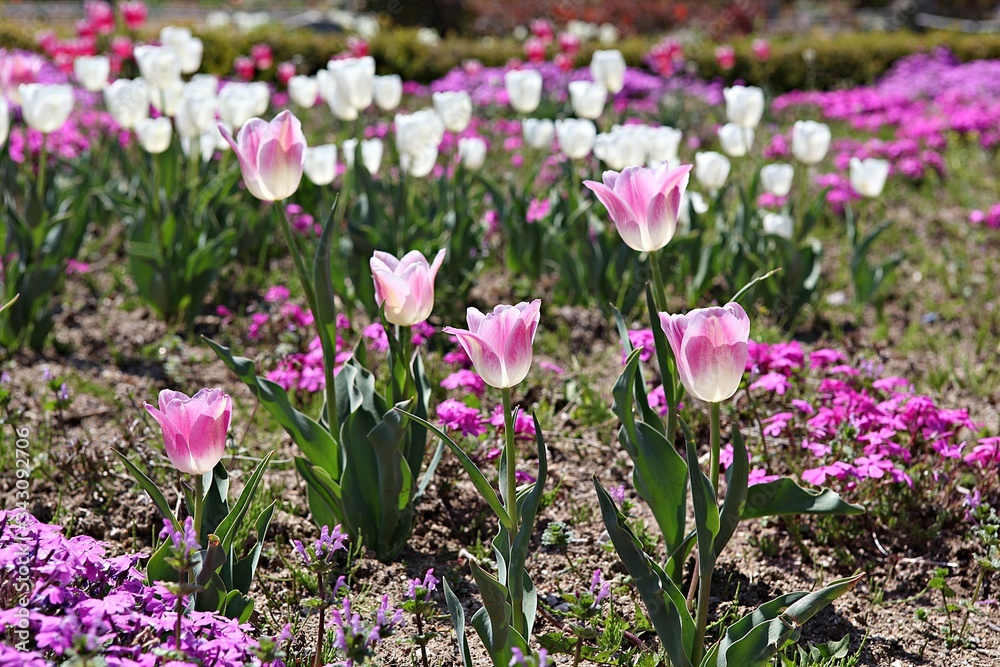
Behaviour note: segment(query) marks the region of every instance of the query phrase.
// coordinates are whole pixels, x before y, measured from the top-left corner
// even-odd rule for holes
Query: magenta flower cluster
[[[4,580],[18,585],[5,587],[0,600],[0,631],[15,640],[0,642],[0,665],[42,667],[91,652],[99,653],[103,664],[113,667],[151,667],[164,664],[198,664],[234,667],[263,664],[255,653],[259,643],[252,637],[253,627],[211,613],[188,610],[181,617],[180,643],[175,643],[176,599],[162,584],[145,585],[145,575],[139,571],[140,553],[107,558],[105,544],[87,536],[66,537],[61,527],[40,522],[28,513],[0,511],[0,571]],[[172,655],[174,662],[164,662],[165,655]]]

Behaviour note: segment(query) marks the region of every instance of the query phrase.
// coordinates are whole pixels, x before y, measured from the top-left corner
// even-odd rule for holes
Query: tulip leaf
[[[244,595],[248,594],[254,578],[267,531],[277,502],[273,501],[269,506],[262,511],[255,521],[256,543],[247,555],[237,561],[232,568],[233,589],[241,591]]]
[[[472,482],[483,498],[493,510],[502,524],[506,526],[512,526],[511,518],[501,502],[497,494],[478,467],[458,444],[439,428],[419,416],[403,411],[409,418],[423,425],[441,439],[458,458],[460,463],[469,475]]]
[[[621,514],[611,498],[595,476],[594,481],[605,525],[617,553],[636,586],[654,628],[670,659],[671,664],[677,667],[692,667],[690,656],[694,644],[695,626],[683,594],[666,574],[643,550],[640,542],[628,526],[626,517]]]
[[[346,465],[341,480],[342,500],[345,521],[352,536],[360,536],[365,547],[377,553],[379,548],[378,530],[380,513],[380,480],[379,461],[368,435],[378,424],[367,411],[360,410],[350,414],[341,423],[340,443],[343,448]]]
[[[461,603],[458,599],[448,582],[446,577],[442,577],[442,584],[445,601],[452,619],[452,623],[456,633],[459,650],[462,660],[462,667],[473,667],[469,646],[465,631],[465,614]]]
[[[332,528],[338,524],[344,523],[343,515],[344,513],[341,498],[342,493],[340,485],[330,477],[324,469],[311,463],[303,457],[295,457],[295,463],[296,469],[306,482],[308,500],[313,519],[317,526],[325,526]]]
[[[215,531],[220,536],[224,548],[229,551],[234,545],[235,538],[250,507],[254,496],[261,482],[265,472],[275,452],[271,451],[265,455],[252,472],[239,497],[232,509],[218,525]]]
[[[205,496],[201,499],[194,498],[196,502],[203,501],[203,517],[200,534],[198,538],[201,545],[207,544],[209,534],[217,534],[221,531],[217,528],[230,513],[228,502],[229,476],[221,459],[215,466],[213,470],[202,474]]]
[[[650,323],[655,345],[655,351],[660,372],[661,383],[664,389],[666,403],[669,409],[676,410],[683,395],[683,387],[679,382],[674,355],[659,320],[652,291],[647,282],[646,289],[646,296],[647,308],[651,319]],[[655,254],[650,256],[650,262],[657,260]],[[674,435],[667,433],[668,437]]]
[[[535,415],[532,415],[535,429],[535,435],[538,460],[538,477],[529,492],[521,494],[517,507],[520,525],[510,551],[510,561],[507,566],[508,582],[515,577],[521,577],[523,592],[528,593],[522,597],[526,628],[518,628],[518,631],[525,630],[524,635],[530,637],[537,605],[537,599],[532,582],[525,569],[525,564],[538,510],[540,505],[547,473],[547,464],[546,449],[542,436],[542,429]]]
[[[748,489],[745,505],[742,514],[742,519],[750,519],[766,517],[799,514],[844,515],[857,515],[865,513],[864,506],[848,503],[832,490],[826,489],[816,491],[802,488],[790,478],[781,478],[771,482],[755,485]]]
[[[720,516],[720,528],[714,542],[714,550],[717,558],[734,534],[742,515],[748,489],[749,459],[742,435],[735,424],[732,430],[733,460],[726,472],[727,488],[722,510]]]
[[[469,564],[485,605],[473,615],[472,623],[488,651],[495,667],[509,667],[513,656],[512,648],[517,647],[527,655],[530,651],[522,635],[510,625],[512,616],[511,607],[507,600],[507,590],[495,577],[484,571],[474,560]]]
[[[221,345],[210,339],[204,338],[208,344],[225,364],[247,385],[251,392],[291,436],[295,442],[312,463],[322,467],[333,480],[340,480],[342,467],[339,448],[335,438],[316,421],[293,408],[284,389],[275,382],[258,377],[251,359],[233,356],[229,348]]]
[[[797,639],[802,625],[822,609],[854,587],[866,574],[860,574],[834,581],[826,587],[809,593],[799,592],[786,595],[766,603],[728,628],[725,634],[706,656],[702,663],[703,667],[761,667],[769,663],[772,658],[788,641]]]
[[[367,435],[377,460],[378,490],[377,538],[374,548],[380,559],[387,560],[394,558],[405,545],[411,532],[413,519],[413,484],[412,473],[403,455],[403,444],[408,431],[408,421],[402,409],[409,407],[413,400],[399,402],[394,408],[386,412],[382,419]]]
[[[112,448],[112,452],[116,455],[139,485],[147,494],[164,517],[170,520],[174,526],[174,530],[181,530],[182,526],[175,516],[172,509],[163,494],[151,479],[147,476],[136,466],[119,450]]]
[[[334,393],[336,386],[334,374],[337,353],[336,346],[337,335],[335,294],[332,281],[331,270],[335,255],[333,237],[341,218],[337,215],[330,215],[326,221],[317,246],[313,265],[316,305],[315,319],[323,352],[327,410],[337,409]],[[338,197],[335,207],[339,208],[341,204]],[[327,415],[328,422],[331,416]]]
[[[178,572],[166,562],[171,552],[171,546],[169,542],[165,541],[155,550],[147,562],[146,569],[146,579],[148,584],[158,581],[169,582],[173,583],[178,581]],[[178,526],[177,530],[182,529]]]

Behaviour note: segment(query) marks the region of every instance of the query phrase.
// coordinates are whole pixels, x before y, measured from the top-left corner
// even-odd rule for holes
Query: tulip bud
[[[291,77],[288,82],[288,90],[289,96],[295,104],[306,109],[311,108],[315,105],[319,95],[319,83],[315,78],[303,75],[300,75]]]
[[[257,198],[266,201],[278,201],[286,199],[298,189],[302,175],[306,144],[300,121],[289,111],[285,110],[268,123],[258,118],[253,118],[244,125],[234,140],[230,132],[221,126],[220,130],[238,157],[243,177],[248,190]]]
[[[101,90],[107,85],[110,72],[110,59],[105,56],[80,56],[74,62],[74,74],[78,82],[87,90],[91,92],[97,92]]]
[[[855,192],[864,197],[873,198],[877,197],[882,193],[890,168],[889,162],[880,159],[870,158],[863,160],[853,156],[850,161],[850,179],[851,185]]]
[[[634,125],[627,126],[615,126],[610,133],[597,134],[593,149],[594,155],[606,164],[611,170],[620,171],[630,166],[641,166],[647,161],[647,147],[646,126]]]
[[[728,120],[744,128],[752,129],[758,125],[763,115],[765,103],[763,90],[757,87],[739,86],[733,86],[723,90],[726,103],[726,111]]]
[[[727,123],[719,128],[718,135],[722,149],[725,153],[731,157],[741,157],[746,155],[752,146],[754,135],[754,130],[749,128],[745,128],[733,123]]]
[[[829,127],[825,124],[810,120],[796,121],[793,126],[792,152],[796,159],[807,165],[815,165],[822,161],[828,150],[831,140],[831,132]]]
[[[585,180],[584,185],[592,190],[607,210],[626,245],[640,252],[653,252],[667,245],[673,237],[676,231],[680,205],[689,180],[690,164],[672,170],[664,163],[654,168],[638,166],[627,167],[621,172],[605,171],[602,177],[603,183]]]
[[[571,159],[579,159],[588,155],[593,148],[597,132],[593,121],[585,119],[563,119],[555,121],[555,128],[559,149]]]
[[[374,282],[377,304],[384,309],[385,317],[388,322],[400,326],[412,326],[426,320],[433,309],[434,301],[434,280],[446,254],[446,250],[442,249],[436,255],[433,264],[429,264],[424,256],[418,251],[410,251],[401,260],[385,252],[376,251],[370,261],[370,266]]]
[[[555,125],[553,121],[549,119],[543,119],[527,118],[522,121],[522,131],[525,142],[531,147],[537,149],[546,149],[550,148],[555,135]]]
[[[468,331],[446,326],[443,332],[454,335],[472,362],[476,371],[487,385],[501,389],[513,387],[523,381],[530,369],[533,351],[532,347],[540,316],[540,300],[536,299],[530,303],[523,302],[514,306],[498,305],[489,313],[485,314],[472,306],[467,310]]]
[[[224,454],[232,410],[232,399],[220,389],[202,389],[190,398],[182,393],[166,389],[159,392],[158,408],[144,402],[145,409],[154,417],[161,427],[166,453],[172,465],[181,472],[198,475],[212,471]]]
[[[714,192],[723,187],[728,177],[730,169],[730,161],[725,156],[715,152],[697,152],[696,156],[694,173],[698,181],[707,189]]]
[[[682,384],[693,397],[711,403],[719,403],[732,397],[738,389],[746,368],[750,322],[743,308],[738,303],[730,303],[722,307],[713,307],[693,310],[685,315],[673,315],[663,312],[659,313],[660,322],[674,355]]]
[[[729,45],[721,45],[716,48],[715,53],[716,60],[719,66],[724,70],[732,69],[735,65],[736,57],[735,49]]]
[[[441,119],[433,109],[424,109],[411,114],[397,114],[394,121],[396,146],[400,157],[400,166],[405,173],[421,178],[428,175],[434,167],[438,154],[438,147],[443,137],[445,128]]]
[[[446,92],[435,92],[432,96],[433,105],[447,130],[454,133],[459,133],[465,130],[471,122],[472,108],[471,96],[465,91],[450,91]]]
[[[650,163],[662,162],[677,163],[679,159],[678,151],[682,136],[682,131],[671,127],[662,126],[654,128],[649,132],[647,150]]]
[[[33,83],[20,85],[19,90],[23,119],[28,126],[45,134],[51,133],[64,125],[72,111],[74,102],[72,86],[64,84],[42,84]]]
[[[335,85],[333,98],[327,100],[334,114],[341,120],[355,120],[360,112],[372,104],[374,93],[375,61],[371,56],[330,61],[327,68],[330,72]]]
[[[458,155],[462,165],[467,169],[471,171],[479,170],[484,165],[485,161],[487,147],[485,141],[481,138],[477,137],[461,138],[458,143]]]
[[[593,120],[598,118],[604,110],[608,91],[604,84],[600,82],[573,81],[568,84],[571,103],[575,115],[580,118]]]
[[[127,29],[132,30],[137,30],[142,28],[146,22],[148,14],[148,9],[145,3],[141,0],[128,0],[119,4],[123,19]]]
[[[762,187],[764,191],[779,197],[784,197],[788,195],[791,188],[794,175],[794,168],[789,164],[770,164],[761,168],[760,174]]]
[[[374,100],[376,105],[381,109],[385,111],[393,111],[399,106],[402,96],[402,78],[397,74],[382,76],[376,76],[374,80]]]
[[[186,87],[179,102],[175,119],[176,129],[180,137],[190,139],[204,134],[215,122],[218,103],[215,95],[207,95],[204,91],[197,88]]]
[[[258,114],[258,93],[248,85],[240,82],[230,82],[220,92],[218,96],[219,112],[220,118],[227,127],[236,130],[243,126],[250,118]]]
[[[542,76],[537,70],[510,70],[504,75],[505,86],[511,108],[520,113],[531,113],[537,108],[540,102],[542,89]]]
[[[319,186],[329,185],[335,179],[337,163],[337,147],[334,143],[307,148],[304,163],[304,173],[310,181]]]

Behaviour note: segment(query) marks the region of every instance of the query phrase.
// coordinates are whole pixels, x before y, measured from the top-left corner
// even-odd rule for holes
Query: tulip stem
[[[658,253],[655,251],[649,253],[648,258],[653,279],[654,287],[654,302],[657,308],[661,311],[666,311],[666,297],[664,284],[658,260]],[[656,322],[651,324],[656,327]],[[651,313],[651,317],[655,314]]]
[[[40,148],[39,157],[38,179],[36,184],[37,188],[36,192],[40,207],[44,204],[47,155],[46,143],[47,135],[43,134]]]
[[[705,638],[707,626],[709,605],[711,588],[712,572],[710,571],[701,577],[699,582],[697,607],[695,623],[696,635],[693,650],[693,664],[697,665],[701,663],[705,648]]]
[[[504,494],[507,512],[512,521],[509,540],[512,546],[517,535],[519,519],[518,514],[516,496],[516,453],[514,433],[514,416],[510,387],[504,387],[502,391],[502,400],[504,413],[505,433],[505,445],[504,452],[506,472],[506,490]],[[523,609],[523,580],[520,572],[508,572],[508,587],[512,610],[512,625],[518,633],[524,634]]]
[[[194,530],[200,541],[201,539],[201,531],[204,513],[204,499],[205,495],[204,484],[204,474],[195,474],[194,504]]]
[[[721,437],[720,430],[720,408],[721,404],[717,402],[710,403],[710,446],[711,450],[710,469],[710,477],[714,490],[718,493],[720,470],[720,443]]]
[[[666,436],[669,443],[674,444],[677,425],[677,410],[680,396],[676,394],[677,383],[675,375],[676,364],[672,350],[668,344],[665,351],[670,377],[661,377],[661,383],[671,387],[671,391],[665,393],[667,403]],[[658,260],[659,256],[657,251],[648,253],[648,259],[653,278],[654,288],[653,298],[655,307],[661,311],[666,311],[666,295],[661,271]],[[656,312],[650,312],[650,325],[654,330],[661,326]]]

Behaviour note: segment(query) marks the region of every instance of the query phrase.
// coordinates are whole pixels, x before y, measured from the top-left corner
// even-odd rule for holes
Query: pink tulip
[[[232,399],[219,388],[201,390],[189,398],[185,394],[167,389],[161,391],[158,399],[159,409],[147,403],[143,406],[157,421],[161,427],[166,453],[173,466],[182,472],[198,475],[211,471],[223,456],[232,412]]]
[[[529,62],[543,62],[546,56],[545,49],[545,43],[540,39],[536,37],[530,37],[525,40],[523,47],[525,55]]]
[[[681,381],[690,395],[710,403],[718,403],[732,397],[738,388],[746,367],[750,321],[742,307],[736,303],[729,303],[722,307],[712,307],[692,310],[685,315],[672,315],[663,312],[659,313],[660,322],[675,356]]]
[[[262,43],[251,46],[251,58],[253,59],[256,69],[262,71],[270,69],[274,63],[274,57],[272,48],[267,44]]]
[[[298,189],[303,172],[306,144],[300,121],[289,111],[285,109],[269,123],[259,118],[252,118],[242,126],[235,141],[223,124],[218,125],[220,131],[238,157],[245,184],[254,196],[265,201],[278,201],[286,199]]]
[[[234,60],[234,71],[238,78],[248,82],[254,78],[256,70],[256,66],[255,62],[252,58],[245,56],[237,56]]]
[[[478,374],[488,385],[501,389],[513,387],[523,381],[531,366],[533,341],[540,317],[540,300],[536,299],[530,303],[522,302],[515,306],[497,305],[491,313],[484,314],[471,306],[467,312],[469,331],[446,326],[444,331],[457,337],[458,341],[472,362]]]
[[[770,59],[771,55],[771,44],[765,39],[758,38],[753,40],[751,47],[754,55],[757,60],[761,62],[764,62]]]
[[[594,192],[607,209],[623,240],[630,247],[641,252],[650,252],[660,249],[669,243],[675,233],[681,202],[688,183],[691,164],[671,169],[667,163],[655,167],[630,166],[619,172],[608,170],[602,174],[603,183],[585,180],[584,185]]]
[[[736,55],[734,47],[727,45],[719,45],[715,51],[715,55],[717,62],[722,69],[727,70],[732,69],[735,65],[736,59]]]
[[[543,43],[547,44],[553,41],[555,34],[554,29],[551,22],[546,19],[539,18],[532,21],[530,25],[531,32],[536,38],[541,39]]]
[[[277,79],[281,85],[286,87],[291,78],[295,76],[297,72],[296,67],[293,63],[287,61],[277,64],[276,73]]]
[[[388,253],[376,251],[370,261],[376,296],[376,301],[379,306],[384,306],[386,321],[399,326],[412,326],[426,320],[432,311],[434,302],[434,280],[447,252],[442,249],[437,254],[432,264],[428,264],[426,258],[418,251],[410,251],[401,260]]]
[[[148,6],[141,0],[131,0],[118,4],[126,26],[129,30],[137,30],[141,28],[145,25],[148,15]]]
[[[558,41],[560,51],[570,57],[575,58],[580,49],[580,38],[573,34],[564,32],[559,34]]]

